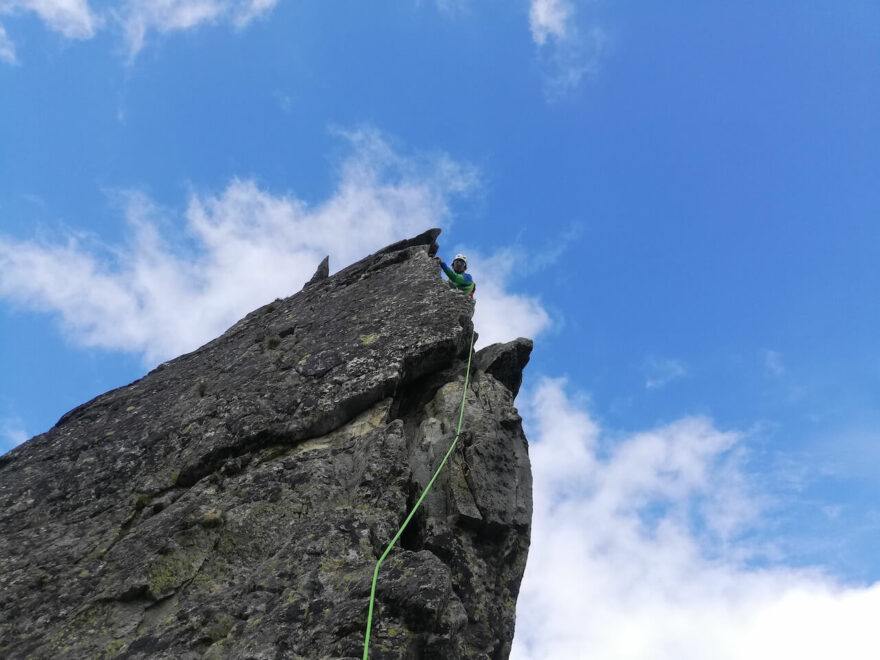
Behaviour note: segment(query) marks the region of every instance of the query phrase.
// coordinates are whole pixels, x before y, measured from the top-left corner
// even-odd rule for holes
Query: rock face
[[[439,229],[388,247],[329,277],[326,263],[300,293],[257,309],[202,349],[165,363],[137,382],[105,394],[63,416],[55,427],[0,458],[0,658],[361,658],[373,567],[447,450],[456,430],[472,330],[473,301],[446,286],[432,260]],[[507,658],[513,636],[515,603],[527,556],[531,515],[531,479],[526,440],[513,404],[532,345],[527,339],[483,349],[473,359],[460,443],[420,510],[380,570],[370,649],[370,658]]]

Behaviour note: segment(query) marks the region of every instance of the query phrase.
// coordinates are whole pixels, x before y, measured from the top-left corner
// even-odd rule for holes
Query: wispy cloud
[[[130,0],[103,12],[94,11],[87,0],[0,0],[0,15],[32,13],[42,20],[48,29],[71,39],[89,39],[95,36],[101,28],[119,29],[125,40],[129,58],[133,58],[143,48],[150,33],[164,34],[189,30],[204,24],[226,23],[240,29],[271,10],[279,0]],[[14,46],[0,25],[0,59],[15,62]]]
[[[14,43],[9,38],[2,24],[0,24],[0,60],[12,64],[16,64],[17,60]]]
[[[129,191],[118,194],[131,233],[127,244],[107,247],[75,234],[53,242],[11,240],[0,235],[0,296],[28,307],[58,314],[66,334],[81,345],[141,353],[149,364],[192,349],[223,331],[247,312],[274,298],[292,294],[309,278],[320,259],[329,253],[335,270],[383,246],[433,226],[448,226],[452,220],[451,204],[456,197],[471,194],[480,184],[477,170],[444,154],[404,154],[375,130],[363,129],[336,132],[351,146],[348,155],[339,163],[335,191],[324,201],[311,205],[290,193],[277,194],[261,189],[255,181],[234,179],[219,194],[192,192],[186,210],[178,214],[160,207],[143,193]],[[533,334],[546,324],[546,314],[535,299],[508,293],[503,268],[480,282],[480,309],[491,317],[508,315],[503,330],[487,319],[485,336],[511,339],[520,334]],[[178,219],[183,231],[169,232]]]
[[[767,391],[766,396],[782,401],[787,405],[796,405],[802,403],[810,394],[810,389],[809,381],[798,376],[799,369],[792,370],[781,352],[769,349],[763,349],[758,354],[759,367],[766,381]],[[816,405],[810,408],[808,416],[818,419],[827,408],[822,405]]]
[[[678,379],[685,377],[688,373],[685,364],[679,360],[649,356],[645,361],[643,368],[645,376],[645,387],[648,389],[659,389]]]
[[[786,370],[782,356],[782,354],[777,351],[767,349],[762,352],[762,360],[765,372],[768,376],[779,377],[785,375]]]
[[[517,632],[511,657],[517,660],[560,658],[627,658],[631,660],[678,660],[682,658],[711,658],[721,660],[842,657],[868,660],[880,647],[880,633],[874,620],[880,604],[880,585],[844,586],[820,572],[755,561],[764,549],[748,536],[765,518],[763,498],[748,470],[740,434],[719,430],[706,418],[686,418],[666,426],[609,440],[587,410],[570,395],[564,381],[547,379],[520,395],[520,406],[527,425],[534,478],[534,514],[530,555],[518,603]]]
[[[562,40],[567,38],[572,28],[573,8],[570,0],[532,0],[529,15],[532,37],[536,44],[543,45],[550,39]]]
[[[161,34],[188,30],[207,23],[227,22],[240,29],[248,25],[251,21],[268,12],[277,4],[277,0],[130,0],[114,15],[123,28],[130,55],[134,56],[142,49],[149,32],[155,32]]]
[[[571,0],[531,0],[529,15],[530,29],[544,73],[548,97],[555,99],[577,87],[585,76],[597,72],[608,41],[606,33],[599,24],[580,14]],[[582,4],[579,8],[582,13],[586,6]]]
[[[133,61],[148,42],[151,34],[162,35],[187,31],[206,25],[226,24],[241,30],[259,17],[267,15],[277,4],[279,0],[126,0],[110,8],[95,11],[87,0],[0,0],[0,15],[31,13],[40,18],[49,29],[71,39],[90,39],[103,29],[121,33],[129,61]],[[605,32],[599,24],[584,17],[586,4],[578,5],[577,12],[573,0],[530,0],[529,24],[545,79],[548,97],[556,98],[577,87],[585,76],[597,71],[608,40]],[[471,0],[434,0],[434,4],[441,12],[449,14],[468,14]],[[0,25],[0,60],[10,63],[17,63],[14,44]]]
[[[36,14],[46,25],[51,30],[57,32],[68,38],[75,39],[88,39],[94,36],[101,23],[101,19],[94,13],[86,0],[0,0],[0,14],[9,14],[29,12]]]
[[[561,232],[550,235],[546,234],[542,236],[540,240],[526,239],[525,231],[520,232],[516,237],[513,244],[505,248],[497,255],[515,263],[517,272],[523,274],[534,274],[556,264],[568,252],[575,248],[585,231],[585,225],[580,222],[572,222]]]

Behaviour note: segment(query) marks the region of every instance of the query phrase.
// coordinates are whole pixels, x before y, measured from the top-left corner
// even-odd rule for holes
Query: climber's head
[[[452,267],[455,272],[460,274],[464,272],[467,268],[467,257],[462,254],[457,254],[454,259],[452,263]]]

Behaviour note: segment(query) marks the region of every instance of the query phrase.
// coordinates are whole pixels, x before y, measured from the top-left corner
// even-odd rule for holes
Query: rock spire
[[[64,415],[55,427],[0,458],[0,658],[360,658],[374,561],[394,535],[456,433],[475,302],[446,286],[433,261],[438,229],[375,253],[331,276],[326,261],[301,292],[257,309],[204,347],[163,364],[133,384],[108,392]],[[517,595],[527,556],[531,516],[531,477],[526,440],[513,402],[533,344],[523,339],[482,349],[473,360],[460,443],[420,511],[380,570],[370,658],[507,658],[510,651]]]

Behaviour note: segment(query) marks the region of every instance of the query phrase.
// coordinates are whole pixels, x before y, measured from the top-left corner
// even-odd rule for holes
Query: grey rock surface
[[[361,658],[373,566],[440,462],[456,432],[472,329],[473,300],[446,287],[433,260],[439,229],[383,249],[329,277],[326,262],[302,292],[257,309],[204,347],[166,363],[130,385],[107,393],[65,414],[54,428],[0,457],[0,658]],[[459,446],[379,574],[370,658],[507,658],[514,630],[515,603],[528,552],[531,511],[531,477],[526,439],[513,401],[533,344],[524,339],[480,350],[473,359]]]

